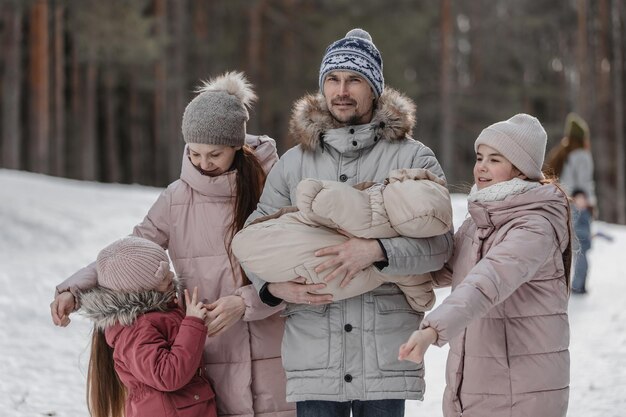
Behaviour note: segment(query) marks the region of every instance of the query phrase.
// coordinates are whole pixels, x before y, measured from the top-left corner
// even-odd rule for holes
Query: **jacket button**
[[[343,174],[341,174],[339,178],[341,182],[346,182],[348,178],[347,175]]]
[[[358,142],[356,141],[352,141],[352,145],[355,146],[359,145],[358,144]]]
[[[355,131],[352,127],[349,131],[350,134],[354,134]]]
[[[344,330],[347,332],[351,332],[353,328],[354,327],[350,324],[346,324],[344,327]]]
[[[200,396],[196,394],[195,396],[194,394],[194,399],[197,400],[201,399],[200,398]]]
[[[351,382],[353,378],[350,374],[346,374],[344,377],[345,382],[351,383],[349,382]]]

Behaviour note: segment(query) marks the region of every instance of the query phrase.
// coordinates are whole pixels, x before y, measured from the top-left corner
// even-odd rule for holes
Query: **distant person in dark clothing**
[[[587,253],[591,247],[591,227],[592,215],[589,206],[589,201],[585,192],[579,189],[575,189],[572,194],[573,206],[572,214],[573,226],[577,238],[574,244],[574,272],[571,291],[576,294],[582,294],[586,293],[586,281],[588,270],[588,266]]]

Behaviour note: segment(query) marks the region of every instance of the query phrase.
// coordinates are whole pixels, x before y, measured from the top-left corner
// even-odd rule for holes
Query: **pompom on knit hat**
[[[205,82],[197,91],[198,95],[188,104],[184,112],[182,122],[182,132],[185,143],[211,144],[232,146],[244,146],[246,133],[246,124],[249,119],[248,110],[257,97],[253,91],[252,86],[241,72],[227,72],[222,75]]]
[[[99,286],[121,292],[141,292],[155,289],[167,275],[173,275],[169,267],[169,259],[164,249],[152,241],[142,238],[131,236],[117,240],[100,251],[97,258],[97,281]]]
[[[537,118],[523,113],[519,113],[505,121],[494,123],[483,130],[475,141],[474,148],[477,153],[479,145],[484,144],[493,148],[499,152],[519,170],[530,179],[535,180],[545,179],[541,170],[543,164],[547,140],[547,133]]]
[[[356,28],[349,31],[344,38],[338,40],[327,47],[321,63],[319,74],[319,88],[323,93],[323,86],[326,75],[332,71],[350,71],[355,72],[364,77],[373,89],[376,98],[380,97],[384,90],[383,61],[380,53],[374,44],[369,33],[362,29]]]

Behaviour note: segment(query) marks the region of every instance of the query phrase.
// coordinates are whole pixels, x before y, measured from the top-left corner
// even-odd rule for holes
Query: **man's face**
[[[361,76],[353,72],[347,71],[332,71],[325,77],[323,85],[323,94],[331,114],[338,121],[347,125],[355,125],[369,123],[372,118],[375,95],[368,82]]]

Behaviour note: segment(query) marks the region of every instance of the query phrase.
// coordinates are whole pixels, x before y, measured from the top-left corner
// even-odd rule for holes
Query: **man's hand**
[[[222,333],[243,317],[246,308],[243,298],[237,295],[231,295],[229,296],[221,297],[216,301],[205,306],[209,310],[206,319],[207,327],[208,331],[207,336],[211,337]]]
[[[276,297],[290,303],[303,304],[320,305],[332,303],[333,299],[331,294],[314,294],[315,291],[323,290],[326,286],[326,283],[310,284],[305,284],[305,278],[300,277],[289,282],[277,283],[270,283],[267,287],[270,293]]]
[[[417,363],[422,363],[426,352],[429,347],[437,341],[438,335],[436,331],[432,328],[429,327],[424,329],[413,332],[413,333],[407,342],[400,346],[398,359],[411,361]]]
[[[50,305],[52,321],[57,326],[66,327],[70,322],[69,314],[74,311],[76,303],[74,296],[71,292],[65,291],[56,295],[53,301]]]
[[[315,273],[320,273],[330,268],[335,269],[325,277],[324,281],[328,282],[339,276],[344,277],[340,285],[341,288],[345,288],[357,273],[370,266],[375,262],[385,260],[384,255],[377,240],[352,237],[347,241],[341,244],[321,249],[315,252],[315,256],[336,255],[315,268]]]

